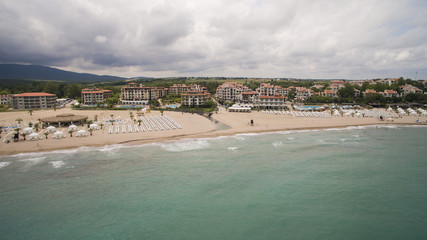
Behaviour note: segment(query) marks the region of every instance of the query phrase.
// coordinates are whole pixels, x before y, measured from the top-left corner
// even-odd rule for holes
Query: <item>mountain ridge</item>
[[[85,73],[80,73],[58,69],[56,68],[39,65],[33,65],[11,64],[0,64],[0,80],[5,79],[37,80],[46,80],[74,82],[88,83],[93,82],[98,82],[115,81],[124,80],[128,78],[106,75],[100,75]]]

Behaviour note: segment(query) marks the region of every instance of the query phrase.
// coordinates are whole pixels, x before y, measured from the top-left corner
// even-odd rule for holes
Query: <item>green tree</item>
[[[60,85],[56,83],[50,82],[51,81],[44,83],[43,93],[44,92],[54,94],[58,95],[56,96],[61,96]]]
[[[288,91],[288,96],[287,96],[290,101],[294,99],[296,94],[296,89],[294,88],[290,88],[292,89]]]
[[[118,103],[119,99],[116,97],[110,97],[112,98],[107,98],[106,101],[109,108],[110,108],[114,105]]]
[[[22,136],[24,141],[26,140],[26,133],[21,133],[20,135]]]
[[[64,96],[73,99],[75,99],[81,96],[81,91],[83,88],[83,86],[79,84],[69,84],[64,87]]]
[[[346,83],[344,87],[339,89],[337,92],[337,95],[342,98],[348,98],[352,99],[354,96],[354,92],[355,94],[354,88],[350,83]]]
[[[44,134],[46,139],[48,139],[48,135],[49,133],[47,131],[42,134]]]

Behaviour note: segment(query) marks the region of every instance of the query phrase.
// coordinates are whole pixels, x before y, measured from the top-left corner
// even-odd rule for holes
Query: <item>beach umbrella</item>
[[[334,110],[333,115],[334,116],[341,116],[338,110]]]
[[[84,130],[79,130],[78,132],[77,130],[76,136],[79,137],[86,137],[87,135],[86,131]]]
[[[77,131],[77,126],[73,124],[69,126],[69,130],[76,131]]]
[[[47,127],[47,132],[50,133],[54,133],[56,131],[56,127],[52,126],[48,126],[50,127]]]
[[[28,140],[31,141],[36,141],[40,139],[40,137],[38,133],[32,133],[28,136]]]
[[[24,128],[23,131],[24,134],[29,134],[33,133],[33,128],[29,127],[28,128]]]
[[[63,132],[59,131],[56,131],[53,136],[53,138],[57,139],[64,138],[65,138],[65,134],[64,136]]]
[[[89,125],[91,126],[88,128],[93,129],[98,129],[98,124],[94,123]]]

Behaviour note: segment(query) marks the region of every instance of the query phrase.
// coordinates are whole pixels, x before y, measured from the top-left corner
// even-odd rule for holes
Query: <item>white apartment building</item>
[[[242,92],[247,92],[251,91],[248,87],[241,85],[243,84],[238,84],[234,82],[226,82],[219,86],[218,86],[216,94],[217,94],[218,100],[223,102],[230,101],[238,101],[241,97]]]

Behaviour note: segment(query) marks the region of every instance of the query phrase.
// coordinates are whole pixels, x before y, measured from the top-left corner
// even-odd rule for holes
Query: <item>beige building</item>
[[[281,86],[271,85],[267,83],[261,83],[260,87],[257,90],[260,96],[273,96],[277,94],[286,97],[288,94],[288,89],[286,88],[282,88]]]
[[[0,104],[3,105],[10,105],[11,100],[11,96],[7,95],[0,95]]]
[[[255,102],[254,107],[258,107],[261,109],[277,109],[277,110],[286,108],[285,101],[285,97],[277,94],[273,96],[260,96],[256,98]]]
[[[307,89],[303,87],[295,87],[296,91],[295,100],[304,101],[310,98],[314,93],[314,91],[310,89]]]
[[[244,92],[248,92],[252,90],[251,89],[241,84],[237,84],[236,82],[226,82],[219,86],[218,87],[216,93],[218,100],[224,102],[228,101],[232,101],[236,102],[237,101],[241,98],[241,94]]]
[[[156,100],[159,98],[164,97],[168,94],[168,90],[167,88],[159,87],[146,87],[140,83],[139,87],[136,83],[131,83],[126,87],[122,87],[121,90],[121,96],[120,101],[124,104],[130,105],[139,104],[147,104],[152,100]]]
[[[203,91],[188,91],[186,92],[181,94],[181,104],[187,106],[200,106],[207,102],[207,101],[211,99],[211,94]]]
[[[414,86],[410,85],[411,84],[407,84],[403,86],[400,86],[400,88],[402,96],[405,96],[409,94],[410,93],[423,93],[423,91]]]
[[[12,108],[17,109],[36,109],[51,108],[56,107],[56,100],[57,98],[55,94],[51,94],[42,92],[36,92],[32,93],[25,93],[12,95],[12,101],[11,99],[12,107]]]
[[[385,97],[390,98],[395,97],[399,97],[399,95],[397,91],[391,90],[383,90],[385,91],[378,93],[384,96]]]
[[[184,93],[190,91],[200,91],[207,92],[207,88],[200,85],[194,84],[190,84],[189,86],[184,84],[175,84],[171,86],[170,85],[168,94],[179,94]]]
[[[191,87],[184,84],[175,84],[169,87],[169,94],[180,94],[185,92],[190,91]]]
[[[99,102],[105,103],[107,98],[111,98],[112,96],[112,91],[110,90],[101,90],[97,88],[88,88],[86,89],[82,89],[81,96],[82,104],[89,105],[95,105]]]

